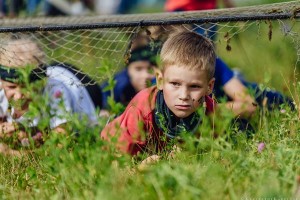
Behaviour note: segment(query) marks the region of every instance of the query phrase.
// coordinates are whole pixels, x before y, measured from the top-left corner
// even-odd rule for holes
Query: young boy
[[[218,58],[216,59],[215,74],[215,80],[214,89],[213,93],[216,100],[225,100],[224,104],[236,117],[240,118],[244,118],[248,119],[250,117],[261,107],[265,107],[271,110],[278,108],[285,104],[289,106],[293,111],[296,108],[292,100],[278,91],[266,89],[260,89],[257,83],[246,81],[242,76],[237,74],[232,70],[228,66],[222,59]],[[162,40],[162,42],[167,38],[170,33],[177,30],[181,30],[183,28],[180,26],[171,26],[173,27],[164,26],[163,28],[159,26],[153,26],[147,28],[150,33],[150,37],[154,40]]]
[[[204,37],[193,32],[177,32],[170,36],[164,44],[161,51],[161,71],[157,71],[157,85],[143,90],[135,96],[126,108],[125,112],[105,127],[101,133],[101,137],[109,141],[113,137],[117,137],[118,141],[117,146],[122,152],[126,152],[135,156],[138,152],[149,151],[156,152],[161,150],[169,140],[178,136],[183,132],[194,134],[198,131],[198,127],[202,120],[197,110],[205,105],[207,114],[211,113],[214,108],[214,102],[208,95],[213,91],[214,79],[215,61],[216,57],[213,45],[209,40]]]
[[[153,82],[155,78],[154,69],[158,67],[156,61],[158,52],[158,48],[150,45],[143,44],[137,47],[136,47],[130,52],[130,56],[128,60],[127,67],[123,70],[115,75],[113,79],[117,82],[114,88],[114,100],[121,103],[126,106],[137,93],[143,89],[147,88],[147,86]],[[108,103],[107,101],[109,96],[111,96],[110,90],[105,92],[104,91],[102,96],[103,108],[109,109]],[[102,85],[102,90],[107,86],[107,82]]]
[[[50,66],[42,66],[45,62],[45,54],[37,44],[29,38],[14,38],[7,41],[1,41],[0,58],[0,73],[1,87],[6,94],[0,98],[8,100],[10,107],[10,112],[1,104],[3,113],[5,113],[5,121],[1,123],[0,138],[10,137],[15,132],[20,130],[19,127],[37,127],[40,121],[48,117],[49,123],[47,126],[55,132],[65,132],[65,125],[74,115],[82,119],[87,119],[88,125],[96,124],[98,120],[97,110],[101,105],[101,92],[100,87],[87,76],[69,65],[61,64],[57,64]],[[41,110],[32,117],[32,113],[28,117],[28,111],[31,103],[38,103],[31,100],[36,96],[41,97],[43,102],[46,104],[42,111]],[[28,87],[33,86],[39,87],[32,91],[34,95],[28,93]],[[28,77],[23,74],[28,67],[31,71]],[[28,136],[28,134],[23,132],[23,136]],[[91,86],[84,86],[90,82]]]

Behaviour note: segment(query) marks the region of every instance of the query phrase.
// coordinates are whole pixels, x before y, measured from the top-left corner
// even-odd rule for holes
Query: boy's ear
[[[156,80],[157,88],[160,90],[162,90],[163,82],[163,76],[161,70],[157,68],[156,67],[154,71],[156,76]]]
[[[214,87],[215,79],[216,78],[212,78],[209,82],[208,84],[208,88],[206,94],[206,95],[210,95],[212,92]]]

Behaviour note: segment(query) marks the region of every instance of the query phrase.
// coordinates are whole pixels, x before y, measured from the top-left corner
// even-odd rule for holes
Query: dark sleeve
[[[108,84],[106,81],[105,83],[101,85],[102,95],[102,105],[104,109],[107,109],[108,108],[108,104],[107,100],[110,95],[110,91],[104,91],[104,88],[106,88]]]
[[[215,72],[215,76],[214,76],[216,80],[215,79],[214,92],[216,96],[216,97],[220,97],[224,96],[223,88],[226,83],[235,76],[232,70],[219,58],[218,57],[216,61]]]
[[[232,70],[226,65],[226,63],[219,58],[217,58],[216,63],[215,74],[216,82],[218,82],[218,86],[219,85],[223,87],[232,77],[233,79],[234,74]]]
[[[127,69],[125,69],[118,73],[114,76],[114,80],[116,81],[116,84],[114,88],[114,101],[119,102],[120,102],[125,89],[130,83],[129,77],[127,71]],[[108,97],[111,96],[111,92],[109,91],[104,91],[104,88],[108,86],[108,82],[105,82],[105,83],[101,85],[102,93],[102,97],[103,107],[106,109],[108,109]]]

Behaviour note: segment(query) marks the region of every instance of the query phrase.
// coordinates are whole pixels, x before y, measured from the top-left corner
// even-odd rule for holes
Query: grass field
[[[211,125],[204,123],[201,127],[202,137],[198,139],[194,138],[187,138],[181,152],[177,152],[172,159],[165,157],[157,163],[144,168],[140,168],[140,159],[127,156],[117,156],[111,151],[103,150],[104,143],[98,136],[106,121],[100,119],[99,126],[93,129],[87,129],[82,122],[74,120],[71,126],[79,131],[71,132],[67,137],[50,133],[45,143],[41,148],[27,149],[27,154],[20,158],[0,156],[0,199],[147,199],[295,199],[300,199],[300,127],[298,113],[287,110],[269,112],[262,109],[252,121],[256,132],[248,139],[244,133],[236,132],[234,128],[229,126],[230,117],[224,113],[221,119],[217,118],[215,123],[219,126],[219,137],[213,139]],[[247,80],[261,83],[261,87],[275,88],[294,98],[298,102],[300,87],[298,76],[299,70],[299,40],[299,36],[292,37],[283,33],[276,20],[270,30],[268,22],[263,21],[250,27],[230,40],[231,51],[226,50],[227,43],[223,34],[218,35],[217,49],[219,56],[227,62],[230,67],[239,69]],[[292,27],[292,31],[299,33],[300,24],[288,19],[286,26]],[[272,39],[268,38],[272,30]]]

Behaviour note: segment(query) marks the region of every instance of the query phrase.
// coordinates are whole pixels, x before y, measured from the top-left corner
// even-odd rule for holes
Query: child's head
[[[155,75],[153,71],[157,66],[156,60],[157,58],[157,54],[158,48],[149,45],[145,46],[141,46],[131,51],[130,56],[128,60],[128,66],[127,64],[129,78],[132,85],[136,91],[137,92],[147,87],[151,81],[151,80],[155,78]]]
[[[20,102],[24,102],[20,105],[20,109],[25,109],[27,106],[26,98],[23,93],[22,88],[23,82],[20,80],[24,79],[24,72],[36,67],[44,62],[45,55],[37,43],[28,38],[13,38],[5,41],[1,41],[0,54],[0,72],[1,86],[4,90],[7,98],[9,101]]]
[[[146,29],[147,34],[148,32],[148,37],[152,38],[150,39],[152,40],[156,40],[165,41],[168,37],[168,35],[173,34],[171,33],[182,31],[186,31],[191,29],[191,27],[187,25],[184,26],[180,25],[165,25],[161,26],[162,25],[158,26],[148,26]]]
[[[160,56],[161,60],[161,72],[157,74],[158,89],[163,90],[164,100],[169,108],[177,117],[184,118],[196,111],[197,109],[204,101],[205,96],[210,94],[212,91],[214,83],[214,77],[216,55],[215,53],[213,44],[206,38],[193,32],[185,31],[181,31],[173,34],[169,37],[163,45]]]
[[[29,65],[34,65],[36,66],[43,63],[45,59],[45,55],[44,53],[37,43],[30,39],[25,37],[23,38],[13,38],[6,41],[1,41],[0,58],[0,64],[7,67],[19,68],[23,68]]]

